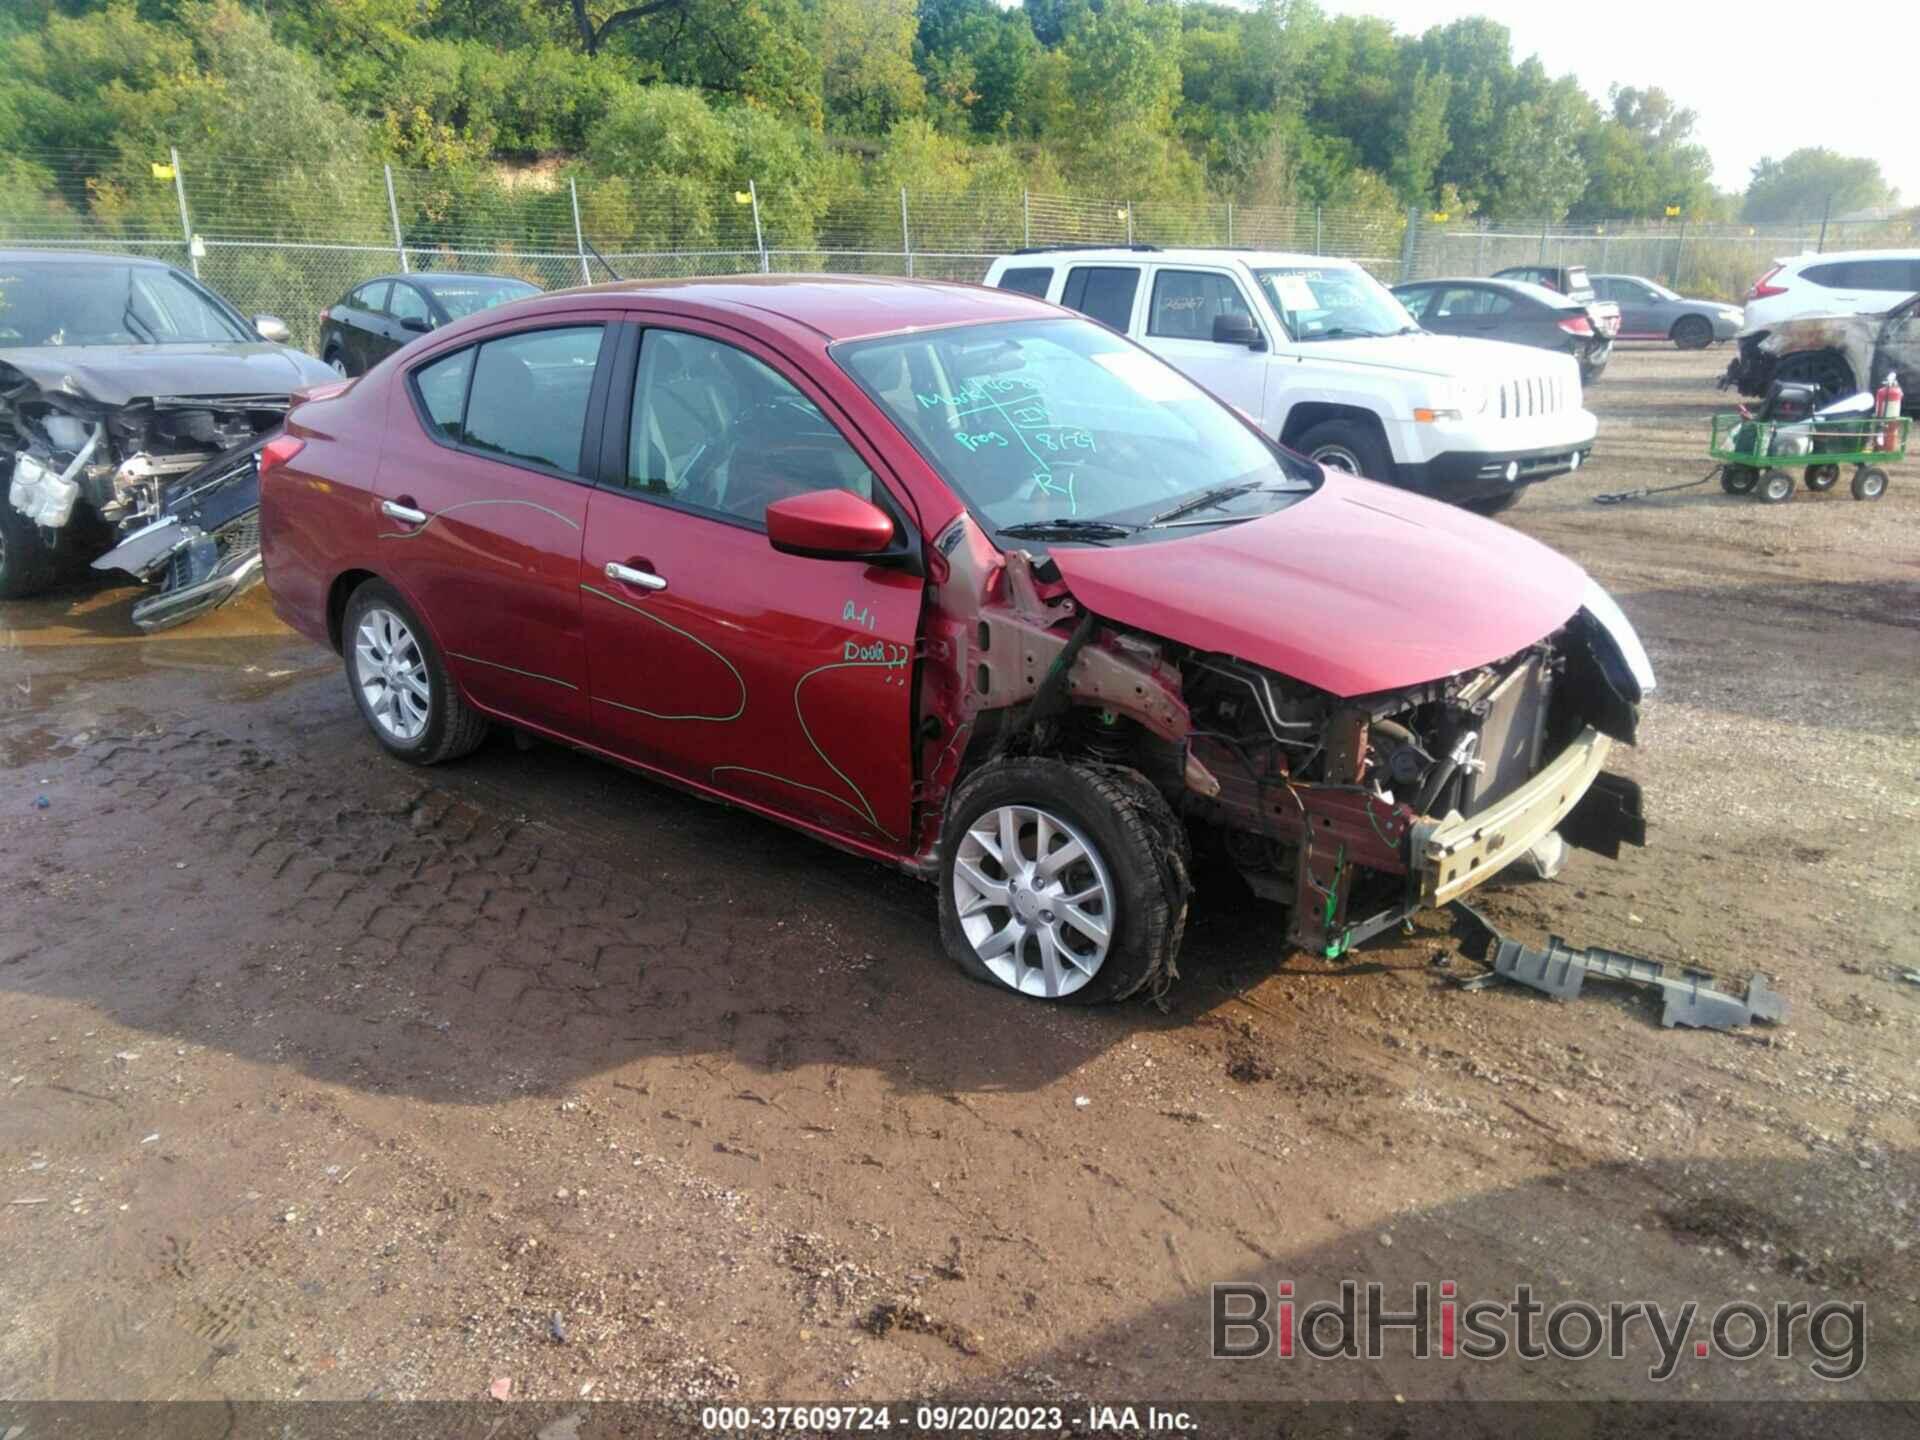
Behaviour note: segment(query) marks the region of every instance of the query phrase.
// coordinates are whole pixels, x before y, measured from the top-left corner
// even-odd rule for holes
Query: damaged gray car
[[[280,427],[293,392],[337,380],[321,362],[287,345],[287,326],[270,315],[247,319],[218,296],[168,264],[133,257],[0,250],[0,598],[24,598],[48,588],[71,563],[126,571],[158,588],[134,606],[134,622],[151,631],[188,620],[240,593],[259,577],[257,454]]]
[[[1827,313],[1798,316],[1746,331],[1738,337],[1736,354],[1719,383],[1722,388],[1734,387],[1744,396],[1764,396],[1775,381],[1815,385],[1825,402],[1873,389],[1890,374],[1896,377],[1905,397],[1903,407],[1908,414],[1920,414],[1920,293],[1885,311],[1855,314]]]

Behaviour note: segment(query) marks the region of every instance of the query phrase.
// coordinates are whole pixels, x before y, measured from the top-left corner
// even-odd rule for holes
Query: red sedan
[[[1637,636],[1609,597],[1568,560],[1499,524],[1306,463],[1138,346],[1083,318],[1009,291],[869,278],[797,276],[608,285],[539,297],[485,312],[417,340],[362,378],[300,402],[263,459],[261,527],[266,577],[280,615],[344,656],[351,691],[378,743],[399,759],[427,765],[471,752],[494,722],[550,736],[937,881],[944,944],[970,974],[1029,995],[1083,1002],[1118,998],[1171,980],[1196,864],[1230,868],[1291,911],[1285,938],[1335,955],[1422,907],[1448,902],[1527,852],[1550,868],[1564,840],[1609,852],[1641,840],[1638,790],[1602,769],[1612,741],[1630,742],[1652,675]]]

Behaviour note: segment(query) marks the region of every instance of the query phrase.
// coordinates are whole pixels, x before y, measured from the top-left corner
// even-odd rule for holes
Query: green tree
[[[1742,219],[1758,222],[1807,219],[1890,205],[1898,201],[1898,191],[1886,183],[1877,161],[1864,157],[1849,157],[1821,147],[1803,147],[1778,160],[1765,156],[1754,166],[1741,209]]]
[[[918,27],[914,0],[817,0],[823,105],[829,125],[845,133],[882,134],[897,120],[923,111],[926,101],[924,81],[913,60]]]

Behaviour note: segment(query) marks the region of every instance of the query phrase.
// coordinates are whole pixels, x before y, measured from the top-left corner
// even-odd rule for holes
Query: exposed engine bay
[[[290,399],[286,394],[152,395],[110,404],[76,389],[46,387],[0,359],[0,450],[9,464],[6,502],[39,529],[50,554],[97,554],[94,568],[123,570],[160,587],[159,593],[136,603],[132,618],[145,630],[181,623],[237,595],[259,577],[257,450],[282,423]]]
[[[1610,855],[1645,838],[1638,785],[1601,769],[1612,743],[1634,743],[1638,703],[1654,682],[1637,638],[1600,588],[1555,632],[1488,665],[1378,694],[1341,697],[1233,656],[1196,649],[1098,617],[1077,603],[1048,560],[1013,551],[1002,566],[969,520],[959,519],[930,554],[936,605],[922,708],[930,808],[974,767],[1014,753],[1123,766],[1146,777],[1186,824],[1199,866],[1228,867],[1258,896],[1289,907],[1288,940],[1333,958],[1428,906],[1442,906],[1525,855],[1550,876],[1571,844]]]

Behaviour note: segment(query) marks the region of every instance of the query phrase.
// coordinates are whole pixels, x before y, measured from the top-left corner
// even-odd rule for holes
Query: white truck
[[[1028,250],[994,260],[984,282],[1063,304],[1131,337],[1240,410],[1279,441],[1323,464],[1489,513],[1507,509],[1526,485],[1576,470],[1591,453],[1597,421],[1585,408],[1577,366],[1571,357],[1502,342],[1428,334],[1385,287],[1352,261],[1279,252],[1134,247]]]

